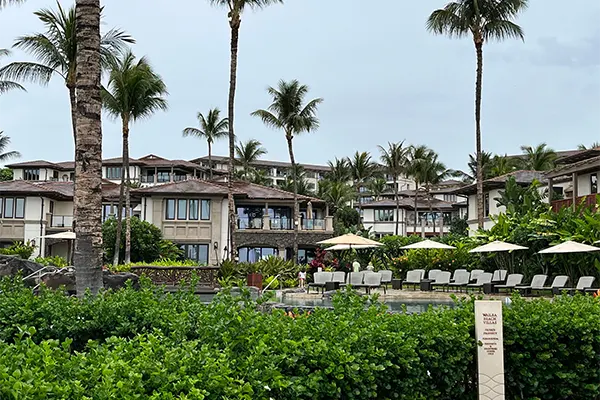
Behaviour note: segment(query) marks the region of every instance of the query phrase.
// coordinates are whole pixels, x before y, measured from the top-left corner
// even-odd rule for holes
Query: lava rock
[[[139,288],[139,276],[135,274],[127,272],[115,273],[114,274],[109,271],[103,271],[103,281],[105,289],[110,289],[117,290],[126,286],[126,282],[130,280],[134,288],[137,289]]]
[[[16,256],[8,255],[0,255],[0,278],[7,276],[12,276],[16,275],[20,273],[23,278],[43,268],[43,265],[36,263],[32,261],[22,259]]]

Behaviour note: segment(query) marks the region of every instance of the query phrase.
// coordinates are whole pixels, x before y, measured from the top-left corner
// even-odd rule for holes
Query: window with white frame
[[[389,222],[394,221],[394,210],[392,209],[375,209],[375,221],[378,222]]]
[[[4,198],[0,198],[0,217],[10,219],[23,219],[25,212],[25,198],[21,198],[19,197],[15,198],[11,197],[6,197]]]
[[[210,211],[211,201],[207,199],[166,199],[165,204],[165,220],[201,220],[206,221],[210,220]]]

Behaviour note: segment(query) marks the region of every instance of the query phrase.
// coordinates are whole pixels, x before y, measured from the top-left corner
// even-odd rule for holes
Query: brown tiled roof
[[[188,194],[192,195],[196,194],[213,195],[227,195],[228,193],[227,187],[217,183],[198,179],[188,179],[188,180],[163,184],[135,190],[138,194]],[[244,193],[236,193],[240,195]]]
[[[0,182],[0,194],[7,194],[38,195],[55,194],[60,195],[60,193],[56,192],[49,188],[39,185],[34,184],[28,181],[20,180],[14,180],[8,181]]]
[[[61,165],[66,163],[56,163],[43,160],[35,160],[33,161],[29,161],[17,163],[6,165],[6,167],[11,168],[29,168],[27,167],[36,168],[51,168],[59,170],[64,170],[65,168]]]
[[[73,182],[56,182],[52,181],[38,182],[32,182],[21,180],[0,182],[0,195],[5,194],[18,194],[24,196],[44,196],[55,199],[62,200],[68,200],[73,198]],[[119,185],[103,179],[102,186],[103,198],[114,198],[119,196]]]
[[[276,167],[285,168],[291,168],[291,163],[287,162],[276,161],[266,160],[258,160],[251,164],[258,166]],[[313,170],[317,170],[327,172],[331,169],[326,165],[304,164],[299,164],[306,169]],[[213,162],[227,162],[229,158],[222,156],[214,156],[213,154],[212,158]],[[208,161],[208,156],[205,156],[190,160],[195,163],[198,163],[202,161]]]
[[[543,171],[522,170],[518,170],[483,181],[484,190],[488,189],[504,187],[506,180],[511,177],[514,177],[516,182],[521,185],[529,185],[535,180],[542,182],[547,182]],[[469,195],[477,193],[476,183],[474,183],[454,190],[452,193]]]
[[[569,174],[573,172],[583,172],[589,169],[594,169],[600,167],[600,153],[594,157],[589,158],[581,160],[577,162],[572,163],[559,166],[551,171],[546,171],[546,176],[553,178],[558,177],[562,175]]]
[[[293,193],[288,192],[278,188],[259,185],[243,181],[234,181],[234,189],[239,192],[244,193],[247,197],[251,199],[293,200]],[[298,195],[298,199],[302,201],[310,201],[314,203],[324,202],[323,200],[313,197],[301,195]],[[218,183],[226,186],[228,183]]]

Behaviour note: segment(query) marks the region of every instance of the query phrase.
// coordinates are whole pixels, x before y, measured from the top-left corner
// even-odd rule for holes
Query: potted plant
[[[256,263],[251,263],[253,264],[249,264],[249,266],[247,276],[247,286],[252,286],[257,288],[262,291],[263,285],[263,278],[262,274],[258,269],[258,264]]]

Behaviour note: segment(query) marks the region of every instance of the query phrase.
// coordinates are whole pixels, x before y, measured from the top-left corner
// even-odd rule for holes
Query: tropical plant
[[[67,261],[64,257],[58,256],[48,256],[46,257],[36,257],[34,260],[35,262],[44,266],[54,266],[58,268],[64,268],[68,266],[68,262]]]
[[[587,146],[584,144],[579,144],[578,146],[578,150],[583,150],[596,149],[600,147],[600,142],[596,141],[591,144],[592,145]]]
[[[9,255],[13,255],[17,256],[22,259],[26,260],[30,258],[35,250],[36,246],[29,241],[25,242],[17,241],[5,248],[0,248],[0,254]]]
[[[339,159],[337,157],[332,161],[328,161],[328,165],[330,170],[326,175],[327,179],[334,182],[340,182],[345,184],[352,180],[352,176],[349,163],[347,158]]]
[[[13,180],[13,173],[12,169],[8,168],[0,168],[0,182],[5,181],[9,181]]]
[[[77,43],[76,60],[77,70],[75,85],[77,91],[75,112],[75,175],[76,183],[73,196],[75,243],[73,262],[75,269],[77,295],[83,297],[87,289],[95,296],[103,286],[102,263],[102,167],[101,80],[102,48],[100,39],[100,0],[76,0],[77,29],[75,38]]]
[[[297,189],[296,190],[298,195],[313,196],[314,194],[313,190],[309,188],[309,184],[306,178],[306,173],[304,169],[301,165],[296,164],[295,167],[296,171],[294,172],[291,168],[288,172],[285,180],[278,185],[283,190],[293,193],[294,189],[295,182],[293,177],[295,176],[297,180],[296,185]]]
[[[394,189],[394,196],[396,204],[395,218],[395,234],[398,235],[399,231],[400,199],[399,197],[398,176],[406,174],[408,166],[407,154],[408,150],[407,148],[403,148],[403,142],[399,143],[388,143],[388,147],[386,148],[379,146],[381,156],[380,158],[386,174],[392,177]]]
[[[373,179],[369,182],[368,186],[368,190],[374,201],[378,201],[381,200],[382,195],[388,191],[387,179],[380,177],[377,178]]]
[[[408,148],[407,161],[407,175],[412,177],[415,183],[414,200],[414,233],[416,234],[418,227],[418,202],[419,192],[421,188],[424,166],[431,157],[433,151],[424,145],[412,145]]]
[[[344,206],[337,209],[334,214],[334,235],[340,235],[351,232],[355,233],[362,230],[363,226],[361,220],[359,212],[355,208],[347,206]]]
[[[0,94],[2,94],[10,90],[18,89],[19,90],[25,90],[24,87],[19,84],[19,83],[8,80],[4,80],[0,79]],[[0,49],[0,58],[3,57],[10,55],[10,51],[6,49]],[[1,67],[0,70],[1,72]]]
[[[260,185],[265,186],[271,186],[273,182],[272,178],[269,176],[268,172],[263,169],[255,168],[252,172],[252,176],[250,182]]]
[[[345,182],[335,181],[327,179],[319,181],[317,196],[325,201],[331,210],[331,212],[335,212],[338,209],[346,207],[355,197],[353,188]]]
[[[513,172],[518,169],[518,160],[512,157],[495,155],[491,161],[490,178],[504,175]]]
[[[273,101],[267,109],[261,109],[254,111],[251,115],[259,117],[267,126],[284,131],[288,149],[292,172],[294,200],[294,221],[299,221],[298,188],[298,181],[297,170],[293,148],[293,138],[303,133],[317,130],[319,126],[317,115],[318,106],[322,103],[323,98],[315,98],[305,103],[305,98],[309,90],[308,86],[300,84],[296,79],[288,82],[281,80],[276,88],[270,86],[267,90]],[[297,260],[298,248],[298,224],[294,223],[294,260]]]
[[[522,160],[522,169],[538,171],[546,171],[554,168],[557,155],[553,149],[547,147],[546,143],[542,143],[534,147],[530,146],[520,146],[525,156]]]
[[[0,131],[0,163],[3,163],[11,159],[17,158],[21,156],[21,154],[17,151],[5,151],[10,144],[11,140],[10,141],[10,137],[4,135],[2,131]]]
[[[228,105],[229,139],[228,178],[228,216],[229,234],[228,245],[230,258],[234,259],[237,253],[234,234],[237,218],[234,206],[233,187],[235,148],[234,113],[237,73],[238,48],[241,19],[243,12],[248,9],[260,9],[276,3],[283,3],[283,0],[207,0],[211,5],[223,7],[227,10],[227,16],[231,34],[230,37],[230,67],[229,86]]]
[[[353,184],[357,201],[358,210],[360,215],[362,208],[362,204],[360,196],[360,191],[361,187],[366,187],[371,180],[379,176],[380,176],[380,166],[372,161],[370,153],[366,152],[359,152],[357,151],[352,158],[348,158],[347,162],[350,168],[351,177]]]
[[[431,190],[432,186],[438,184],[448,177],[452,173],[443,163],[438,160],[438,155],[432,151],[427,158],[425,158],[421,164],[418,172],[420,176],[419,180],[423,183],[429,206],[429,211],[432,216],[433,222],[433,232],[435,235],[436,229],[436,222],[432,207],[432,199]]]
[[[493,40],[500,41],[509,38],[515,38],[524,39],[522,28],[513,22],[520,12],[527,8],[529,0],[457,0],[447,4],[444,8],[436,10],[429,16],[426,26],[428,31],[438,34],[444,34],[452,38],[460,38],[471,36],[475,46],[477,62],[475,96],[476,148],[476,154],[477,216],[479,229],[483,228],[484,218],[483,168],[481,138],[481,106],[483,63],[483,43]]]
[[[126,264],[133,262],[151,262],[161,259],[161,254],[165,249],[165,245],[163,242],[162,233],[160,229],[147,221],[143,221],[138,218],[132,218],[131,221],[132,238],[131,243],[131,253],[130,262]],[[116,218],[112,217],[106,220],[102,227],[105,258],[107,262],[111,262],[114,258],[114,244],[116,239],[119,222]],[[119,244],[118,251],[121,255],[120,259],[124,259],[125,247],[125,238],[121,237]],[[124,225],[126,221],[121,221],[120,224]],[[164,253],[163,254],[172,257],[172,255]]]
[[[18,37],[12,46],[31,54],[38,62],[13,62],[0,69],[0,77],[18,81],[29,81],[41,84],[46,86],[55,74],[62,78],[69,92],[73,134],[76,139],[76,83],[78,44],[79,42],[76,30],[76,15],[75,6],[65,10],[57,1],[57,10],[42,9],[34,13],[43,24],[45,28],[45,32]],[[125,32],[117,29],[111,29],[103,35],[100,42],[101,61],[104,66],[109,58],[122,52],[128,43],[135,43],[134,39]]]
[[[217,107],[208,111],[206,118],[202,113],[198,112],[197,117],[200,128],[192,127],[188,127],[183,130],[183,136],[185,137],[192,136],[197,138],[206,140],[208,148],[209,174],[211,181],[213,178],[212,147],[213,143],[228,136],[228,127],[229,123],[227,118],[220,118],[220,111]]]
[[[119,58],[115,57],[109,58],[108,63],[110,69],[107,89],[102,89],[102,101],[104,108],[112,117],[121,119],[122,127],[122,160],[121,183],[118,210],[117,214],[119,223],[122,217],[123,195],[125,200],[126,219],[125,246],[125,265],[130,262],[131,229],[130,222],[131,217],[130,192],[129,143],[130,123],[142,119],[151,117],[156,111],[168,109],[165,97],[168,93],[165,84],[162,79],[153,69],[145,56],[136,61],[136,58],[131,51],[127,51]],[[118,228],[116,238],[113,264],[117,266],[119,262],[117,249],[121,238],[121,232]]]
[[[484,181],[492,177],[493,177],[491,172],[492,166],[492,161],[493,157],[492,153],[483,151],[481,155],[482,173]],[[477,176],[477,156],[469,153],[469,163],[468,161],[469,172],[468,176],[470,181],[475,181]]]
[[[20,4],[25,2],[27,0],[0,0],[0,9],[8,5],[15,4]]]
[[[236,158],[235,162],[242,167],[241,178],[248,181],[252,179],[255,171],[253,164],[260,159],[260,158],[268,153],[265,147],[263,147],[261,142],[255,139],[250,139],[245,142],[240,141],[235,147]]]

